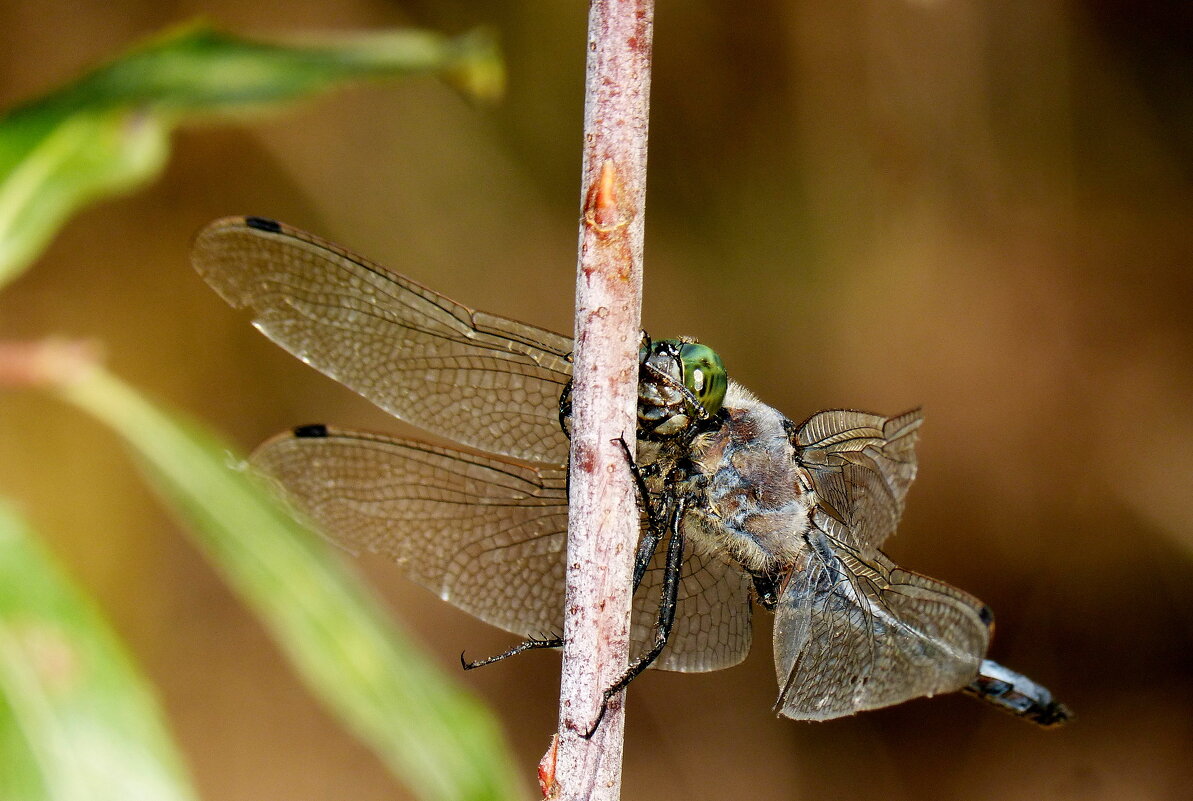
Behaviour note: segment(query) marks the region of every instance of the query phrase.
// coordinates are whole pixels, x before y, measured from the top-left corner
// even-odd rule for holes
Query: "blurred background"
[[[1079,715],[1071,727],[1047,733],[953,695],[816,725],[775,719],[769,616],[758,614],[755,649],[745,665],[708,676],[652,673],[635,682],[629,701],[624,797],[753,798],[1016,799],[1165,799],[1186,797],[1193,775],[1193,423],[1188,412],[1193,391],[1193,7],[1178,0],[996,3],[971,0],[715,3],[661,1],[656,22],[644,326],[656,336],[691,334],[719,349],[732,375],[796,421],[821,408],[847,406],[888,413],[924,406],[919,474],[902,527],[887,549],[900,564],[962,586],[993,606],[999,621],[991,656],[1045,683]],[[200,2],[48,0],[0,5],[0,106],[31,98],[166,25],[201,15],[245,34],[418,25],[455,33],[481,23],[499,31],[511,79],[503,105],[478,111],[433,79],[351,90],[260,121],[184,130],[166,175],[147,191],[88,209],[70,222],[41,261],[0,297],[0,338],[92,337],[105,344],[111,368],[154,396],[218,426],[246,450],[283,427],[319,421],[407,434],[402,425],[268,343],[194,275],[186,257],[192,233],[215,216],[250,213],[278,218],[337,241],[470,305],[570,332],[576,235],[586,7],[584,3],[364,0]],[[157,687],[204,799],[402,798],[381,765],[307,695],[261,629],[190,546],[107,431],[40,394],[0,393],[0,483],[111,619]],[[559,657],[547,652],[461,676],[503,719],[528,778],[555,727]],[[447,671],[458,670],[458,655],[495,653],[513,642],[405,581],[388,562],[363,560],[364,571]]]

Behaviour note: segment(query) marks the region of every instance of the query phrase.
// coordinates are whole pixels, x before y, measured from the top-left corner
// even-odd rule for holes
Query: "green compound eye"
[[[682,367],[684,386],[693,393],[710,416],[717,414],[721,409],[727,389],[727,374],[721,359],[713,349],[698,343],[683,343],[679,349],[679,356]]]

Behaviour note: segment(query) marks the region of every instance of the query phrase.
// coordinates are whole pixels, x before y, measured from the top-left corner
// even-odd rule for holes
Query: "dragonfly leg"
[[[650,501],[649,491],[623,437],[616,440],[622,448],[637,486],[640,500],[648,519],[648,527],[639,544],[635,558],[633,586],[635,592],[642,580],[661,538],[657,519]],[[563,647],[563,638],[547,638],[535,639],[531,638],[502,653],[476,661],[469,661],[461,654],[462,669],[469,670],[485,666],[534,649]],[[565,397],[570,397],[570,392],[565,388]],[[561,399],[561,410],[564,403]]]
[[[651,525],[640,541],[636,552],[633,577],[632,594],[636,593],[642,581],[647,568],[652,558],[660,540],[660,536],[657,530]]]
[[[653,663],[665,648],[674,622],[683,559],[684,541],[682,522],[686,504],[680,503],[671,516],[670,532],[661,597],[655,629],[655,636],[650,648],[635,659],[617,681],[604,691],[602,702],[596,718],[591,727],[583,736],[587,739],[592,737],[606,713],[610,700]]]
[[[519,654],[529,650],[545,648],[561,648],[563,644],[563,638],[545,638],[541,639],[529,639],[500,654],[476,661],[467,661],[462,652],[461,657],[461,663],[464,670],[469,670],[485,666]]]
[[[572,390],[573,382],[570,378],[561,392],[558,407],[558,418],[560,429],[569,440],[571,439],[571,425],[570,425],[572,410]]]
[[[661,538],[660,526],[651,501],[650,493],[643,476],[629,449],[624,437],[618,437],[615,441],[622,449],[637,488],[639,501],[648,522],[646,531],[639,543],[635,558],[632,591],[637,591]]]

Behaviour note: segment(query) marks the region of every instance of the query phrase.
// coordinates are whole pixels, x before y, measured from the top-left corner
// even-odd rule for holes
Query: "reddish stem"
[[[623,730],[622,698],[614,698],[591,740],[584,738],[600,711],[604,690],[615,682],[627,665],[631,571],[638,530],[633,485],[618,438],[634,446],[636,426],[637,349],[639,341],[649,86],[653,17],[653,0],[592,0],[590,7],[582,185],[583,208],[578,259],[566,617],[558,751],[555,763],[555,798],[612,800],[619,797]]]

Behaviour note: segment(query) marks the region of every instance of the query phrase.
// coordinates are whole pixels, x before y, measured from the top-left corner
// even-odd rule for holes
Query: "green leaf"
[[[0,798],[27,801],[140,801],[183,801],[194,798],[153,695],[94,606],[61,573],[6,504],[0,503]]]
[[[231,449],[200,427],[163,412],[105,372],[96,367],[78,379],[61,385],[61,394],[115,430],[137,454],[158,488],[191,525],[198,545],[266,625],[307,683],[421,797],[427,799],[509,799],[525,797],[516,779],[506,747],[492,716],[477,702],[446,679],[401,635],[359,578],[327,544],[296,523],[273,496],[245,472],[232,469]]]
[[[435,73],[477,100],[492,101],[502,92],[503,74],[493,39],[482,31],[451,38],[425,31],[390,31],[307,39],[286,44],[258,42],[222,33],[203,25],[190,25],[155,38],[61,89],[0,115],[0,287],[33,261],[70,214],[91,200],[132,190],[157,176],[167,159],[169,134],[176,125],[199,118],[257,112],[356,80]]]

